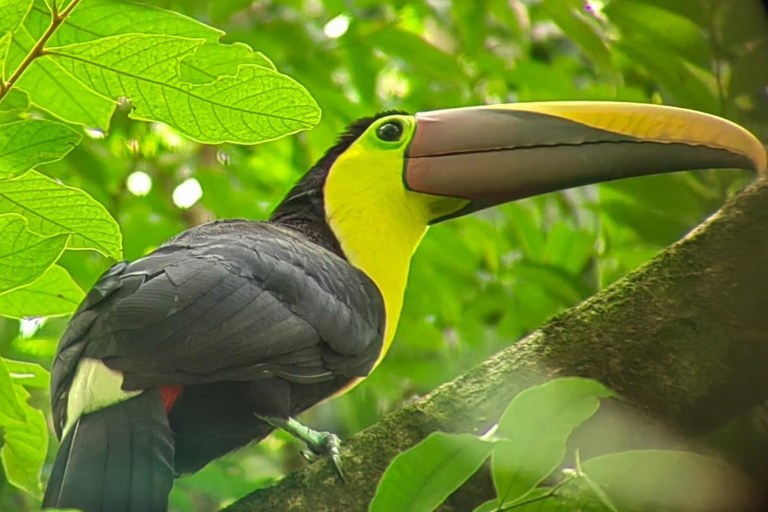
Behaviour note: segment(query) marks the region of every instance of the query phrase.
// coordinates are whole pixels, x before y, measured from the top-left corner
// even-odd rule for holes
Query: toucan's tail
[[[174,478],[173,464],[174,450],[173,439],[159,390],[153,389],[120,403],[82,416],[66,434],[61,444],[44,497],[43,508],[73,508],[88,512],[165,512],[168,507],[168,497]]]

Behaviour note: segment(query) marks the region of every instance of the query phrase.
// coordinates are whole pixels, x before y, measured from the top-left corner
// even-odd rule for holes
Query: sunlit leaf
[[[26,13],[30,8],[32,4],[32,0],[0,0],[0,13],[3,13],[0,17],[0,35],[3,35],[16,29],[23,19]]]
[[[37,317],[43,317],[65,315],[74,312],[84,295],[83,291],[72,279],[67,271],[60,266],[54,265],[47,270],[44,274],[28,285],[0,295],[0,315],[12,318]]]
[[[493,449],[493,443],[468,434],[448,434],[441,432],[435,432],[413,448],[398,455],[387,469],[379,483],[376,494],[370,506],[370,512],[430,512],[439,505],[477,470]]]
[[[180,64],[180,80],[194,84],[202,84],[209,83],[223,76],[237,76],[239,65],[250,64],[266,68],[275,71],[274,65],[261,52],[254,52],[249,46],[239,43],[228,45],[215,43],[206,43],[193,54],[183,59]]]
[[[242,65],[236,77],[224,77],[208,85],[193,85],[181,81],[178,76],[179,61],[199,48],[204,41],[177,37],[130,34],[110,37],[91,42],[50,49],[45,59],[53,59],[88,86],[106,96],[114,98],[125,96],[133,101],[135,108],[132,114],[136,118],[165,122],[195,140],[213,143],[226,141],[244,143],[262,142],[310,128],[319,121],[319,109],[309,93],[300,85],[288,77],[266,68],[252,65]]]
[[[11,377],[19,384],[26,388],[43,389],[48,390],[50,386],[50,373],[38,364],[29,362],[4,359],[3,361]]]
[[[61,159],[80,141],[81,135],[63,124],[42,120],[31,119],[0,125],[0,179],[7,179],[28,170],[36,165]]]
[[[599,407],[599,398],[610,397],[612,393],[596,381],[574,378],[563,378],[523,391],[513,399],[501,417],[497,435],[504,439],[497,444],[493,451],[492,462],[493,477],[499,499],[502,504],[515,502],[530,492],[559,466],[565,454],[567,440],[573,430],[593,415]]]
[[[5,70],[8,54],[12,39],[12,33],[8,32],[0,37],[0,80],[4,81],[4,77],[7,75]]]
[[[32,232],[27,229],[27,219],[18,215],[0,215],[0,293],[4,293],[32,282],[45,272],[58,258],[66,246],[68,235],[60,234],[48,237],[41,236]]]
[[[23,91],[14,87],[4,96],[0,102],[0,112],[10,112],[24,110],[28,108],[29,104],[29,99],[27,94]]]
[[[9,483],[37,497],[42,496],[42,489],[40,477],[48,446],[48,432],[44,414],[39,410],[26,406],[24,408],[26,417],[24,422],[8,422],[3,426],[4,434],[4,444],[0,452],[4,472]],[[25,402],[29,394],[19,385],[14,385],[15,390],[21,401]]]
[[[23,403],[18,398],[11,378],[4,359],[0,357],[0,427],[12,422],[26,422],[26,415]]]
[[[56,63],[49,59],[38,58],[29,66],[20,79],[16,87],[28,94],[30,100],[41,108],[64,120],[91,128],[108,129],[111,115],[115,108],[115,102],[107,99],[91,91],[66,72]],[[35,40],[24,27],[15,32],[9,54],[9,64],[18,65],[35,44]]]
[[[94,249],[115,259],[119,259],[121,255],[121,236],[119,227],[105,207],[81,190],[63,185],[35,171],[30,171],[14,179],[0,181],[0,213],[18,213],[28,220],[30,230],[45,236],[61,234],[71,234],[67,247],[75,249]]]
[[[176,36],[187,38],[201,38],[211,42],[217,41],[225,32],[182,14],[144,4],[118,0],[85,0],[77,7],[53,36],[50,46],[61,46],[92,41],[105,37],[123,34],[150,34]],[[36,1],[32,15],[37,17],[36,26],[41,27],[47,26],[50,16],[41,5],[41,0]]]

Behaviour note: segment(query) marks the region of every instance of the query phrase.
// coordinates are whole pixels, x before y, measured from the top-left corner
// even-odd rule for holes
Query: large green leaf
[[[576,378],[562,378],[524,391],[514,398],[503,414],[499,424],[497,436],[505,438],[494,447],[492,459],[493,478],[501,504],[512,503],[524,497],[558,467],[565,454],[567,440],[573,430],[593,415],[599,407],[599,398],[611,396],[611,392],[596,381]]]
[[[721,461],[695,453],[667,450],[639,450],[608,454],[593,458],[582,464],[582,470],[610,499],[621,512],[637,512],[651,510],[698,511],[705,510],[748,510],[749,486],[743,476]]]
[[[210,84],[194,85],[181,81],[179,75],[179,61],[196,51],[205,41],[177,37],[129,34],[109,37],[92,42],[49,49],[45,59],[53,59],[95,91],[112,98],[129,97],[134,103],[133,117],[167,123],[191,138],[202,142],[215,143],[222,142],[255,143],[269,140],[310,128],[319,121],[320,110],[306,89],[290,78],[267,68],[253,65],[242,65],[235,77],[224,77]]]
[[[435,432],[413,448],[398,455],[385,472],[378,486],[376,494],[370,506],[370,512],[430,512],[436,508],[477,470],[493,449],[493,443],[468,434],[449,434],[441,432]]]
[[[5,81],[6,73],[5,69],[8,56],[8,54],[12,39],[12,33],[8,32],[0,37],[0,80]]]
[[[0,294],[18,288],[32,282],[45,272],[59,257],[66,246],[68,235],[60,234],[48,237],[41,236],[32,232],[27,229],[27,219],[18,215],[0,215]]]
[[[105,207],[81,190],[63,185],[35,171],[30,171],[14,179],[0,181],[0,213],[16,213],[24,216],[28,221],[30,230],[45,236],[60,234],[71,234],[68,247],[74,249],[94,249],[117,260],[121,257],[121,236],[119,227]]]
[[[262,54],[254,51],[247,45],[240,43],[225,45],[213,43],[206,43],[193,54],[183,59],[180,64],[180,80],[194,84],[203,84],[213,82],[219,77],[237,75],[240,65],[249,64],[267,68],[274,71],[276,67]]]
[[[19,384],[26,388],[42,389],[49,390],[50,386],[50,373],[38,364],[7,359],[2,359],[11,377]]]
[[[3,425],[4,435],[4,444],[0,452],[0,456],[5,474],[9,483],[22,489],[32,495],[40,497],[42,493],[40,477],[48,446],[48,431],[45,416],[42,412],[28,406],[24,407],[26,417],[24,422],[11,421]],[[25,404],[29,394],[19,385],[13,385],[18,397]]]
[[[29,106],[29,97],[25,92],[17,88],[13,88],[4,96],[0,102],[0,112],[9,112],[26,110]]]
[[[38,58],[26,70],[16,85],[18,89],[26,92],[32,102],[41,108],[64,120],[91,128],[107,129],[116,103],[93,92],[62,69],[58,64],[51,60]],[[14,32],[13,40],[10,48],[7,67],[15,67],[34,46],[35,40],[24,27]]]
[[[23,422],[27,419],[23,404],[18,398],[9,371],[6,366],[4,358],[0,358],[0,427],[12,422]]]
[[[3,35],[16,29],[23,19],[25,15],[32,5],[32,0],[0,0],[0,13],[3,13],[0,17],[0,35]]]
[[[0,125],[0,179],[7,179],[28,170],[36,165],[61,159],[80,141],[81,137],[77,132],[62,124],[44,120],[37,120],[31,119]]]
[[[119,0],[84,0],[70,15],[52,37],[50,46],[61,46],[92,41],[105,37],[123,34],[149,34],[175,36],[187,38],[201,38],[215,43],[225,32],[178,13],[147,5]],[[49,23],[50,17],[42,0],[37,0],[29,17],[37,33],[41,33]]]
[[[72,313],[84,297],[84,293],[74,281],[66,270],[59,266],[53,265],[44,274],[28,285],[0,295],[0,315],[12,318],[59,316]]]

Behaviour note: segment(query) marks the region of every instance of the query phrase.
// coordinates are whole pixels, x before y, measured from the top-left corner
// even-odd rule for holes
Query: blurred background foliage
[[[279,69],[306,86],[323,109],[323,122],[310,132],[254,147],[232,145],[210,146],[190,142],[166,126],[129,120],[129,104],[120,105],[107,134],[95,131],[63,161],[39,167],[41,172],[87,191],[108,208],[123,229],[125,258],[138,258],[183,229],[216,218],[265,219],[290,186],[333,143],[338,133],[353,119],[387,109],[418,111],[497,102],[556,100],[616,100],[661,103],[691,108],[730,118],[768,141],[768,22],[760,0],[449,0],[376,2],[369,0],[212,0],[208,1],[154,0],[147,3],[180,12],[224,30],[226,42],[244,42],[272,59]],[[345,439],[404,402],[429,392],[632,270],[689,231],[752,178],[743,172],[703,172],[634,179],[534,198],[433,227],[414,258],[403,316],[392,351],[373,375],[349,394],[312,409],[302,419],[315,428],[337,432]],[[178,481],[171,498],[175,511],[212,511],[304,464],[293,441],[279,433],[264,441],[213,463],[198,474]],[[47,368],[67,318],[13,320],[0,318],[0,351],[8,358],[39,362]],[[95,252],[67,251],[60,262],[83,288],[88,289],[111,262]],[[35,507],[29,498],[0,479],[0,510],[26,510]],[[46,393],[33,396],[33,404],[49,411]],[[9,120],[13,114],[5,111],[0,120]]]

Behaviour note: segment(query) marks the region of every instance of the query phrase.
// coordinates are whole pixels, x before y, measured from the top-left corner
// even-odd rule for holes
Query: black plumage
[[[384,324],[384,307],[379,291],[366,275],[328,250],[312,242],[299,232],[266,223],[243,221],[223,221],[196,227],[173,239],[147,257],[113,266],[90,292],[61,341],[52,373],[52,395],[57,433],[66,424],[67,391],[81,358],[97,359],[124,374],[124,391],[179,385],[186,386],[170,417],[173,432],[190,431],[186,423],[197,413],[216,424],[207,407],[198,407],[194,399],[210,400],[209,384],[227,383],[228,391],[220,393],[221,404],[232,402],[233,412],[221,411],[221,417],[249,417],[248,422],[231,422],[243,432],[214,428],[189,450],[206,452],[202,444],[217,441],[216,436],[242,438],[241,444],[213,450],[216,457],[270,431],[252,415],[295,415],[356,378],[367,375],[381,352]],[[211,460],[194,460],[177,447],[177,456],[187,461],[177,472],[195,471]],[[277,412],[272,401],[283,405]]]
[[[192,228],[167,242],[151,254],[132,262],[118,262],[103,275],[83,301],[61,339],[52,369],[52,401],[55,430],[60,437],[66,425],[70,388],[80,363],[93,358],[122,373],[124,391],[145,391],[136,397],[81,416],[66,433],[44,501],[44,507],[82,506],[86,512],[121,510],[125,501],[146,504],[142,497],[107,491],[115,485],[105,480],[103,460],[126,462],[125,445],[109,451],[99,444],[121,432],[128,443],[157,429],[158,443],[163,445],[169,431],[172,436],[171,452],[154,449],[145,453],[143,470],[128,463],[122,477],[131,477],[131,471],[163,473],[171,456],[174,475],[196,471],[218,456],[266,436],[273,428],[256,416],[293,417],[371,371],[382,350],[385,321],[384,302],[376,285],[361,271],[349,264],[325,218],[322,190],[331,165],[374,120],[388,113],[356,122],[289,193],[268,222],[237,220],[221,221]],[[181,385],[181,393],[168,411],[162,408],[161,389]],[[90,440],[74,434],[84,427],[101,433]],[[154,400],[146,415],[138,414],[136,403]],[[155,508],[128,507],[124,510],[165,510],[165,500]],[[67,479],[62,475],[76,465],[79,477]],[[158,427],[157,414],[167,416],[167,428]],[[88,466],[79,455],[87,454],[96,465]],[[153,486],[156,491],[167,494],[164,484]],[[138,483],[146,476],[132,475]]]

